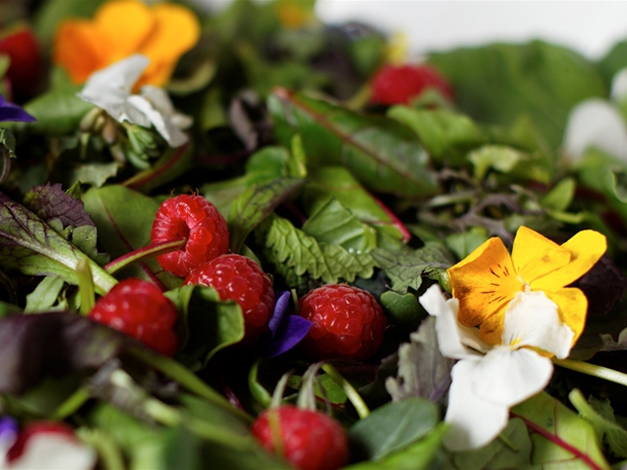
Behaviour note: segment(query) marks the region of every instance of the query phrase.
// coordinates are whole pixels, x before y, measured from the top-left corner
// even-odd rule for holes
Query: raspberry
[[[450,100],[453,101],[453,94],[451,86],[447,81],[438,71],[431,67],[426,65],[403,65],[399,66],[385,65],[376,73],[371,82],[371,87],[372,101],[384,105],[405,104],[409,104],[412,99],[417,97],[424,91],[429,88],[434,88]]]
[[[284,458],[300,470],[336,470],[347,464],[349,455],[347,438],[346,433],[342,426],[330,417],[320,412],[304,409],[291,405],[285,405],[280,407],[268,409],[261,413],[250,429],[252,434],[261,444],[265,448],[271,452],[277,452],[277,448],[282,449]],[[280,446],[276,446],[273,437],[280,433]]]
[[[268,329],[268,322],[274,307],[274,293],[271,280],[263,271],[259,265],[249,258],[236,254],[224,254],[196,268],[185,279],[184,284],[198,284],[215,288],[219,294],[221,300],[232,300],[237,302],[242,309],[245,326],[245,340],[249,342],[261,336]]]
[[[300,315],[313,323],[308,335],[301,344],[306,353],[312,358],[317,360],[338,358],[363,360],[372,357],[382,343],[384,331],[387,323],[381,307],[373,296],[368,291],[344,284],[329,284],[310,291],[299,300],[300,310]]]
[[[157,259],[162,268],[175,275],[183,277],[187,276],[194,268],[227,252],[229,244],[229,234],[226,221],[214,205],[199,195],[179,195],[163,202],[157,212],[153,223],[150,240],[154,243],[187,239],[186,245],[181,249],[158,256]]]
[[[121,281],[117,284],[104,296],[99,299],[89,315],[92,319],[133,337],[154,350],[168,356],[172,356],[175,352],[177,347],[177,338],[173,328],[177,318],[177,311],[173,302],[163,295],[162,291],[154,285],[146,281],[130,278]]]

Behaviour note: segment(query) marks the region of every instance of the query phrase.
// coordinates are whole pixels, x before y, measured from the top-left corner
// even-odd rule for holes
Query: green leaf
[[[573,389],[569,395],[569,399],[580,415],[593,426],[596,432],[599,442],[603,442],[607,447],[612,455],[622,458],[627,458],[627,431],[616,422],[613,411],[608,400],[601,401],[591,396],[588,403],[585,399],[581,391],[577,389]]]
[[[275,265],[290,268],[299,276],[307,272],[313,279],[320,279],[326,283],[337,283],[341,278],[351,283],[357,276],[368,278],[372,275],[374,264],[372,257],[365,253],[352,253],[338,245],[319,243],[313,238],[293,226],[288,220],[275,215],[272,215],[266,219],[263,230],[266,234],[265,246],[272,261]]]
[[[569,177],[562,180],[542,198],[541,203],[544,208],[556,211],[565,211],[569,206],[575,194],[576,182],[574,179]]]
[[[357,179],[373,191],[409,196],[420,196],[438,193],[439,187],[435,173],[429,167],[428,156],[413,133],[394,120],[371,116],[363,116],[325,101],[313,99],[280,88],[268,99],[268,106],[275,122],[277,137],[287,147],[293,135],[300,134],[307,152],[308,164],[312,167],[319,165],[345,165]]]
[[[231,204],[228,219],[230,235],[230,245],[232,251],[238,253],[246,238],[252,230],[280,204],[284,201],[303,184],[303,180],[299,178],[278,178],[266,183],[252,186],[245,191]]]
[[[65,284],[64,280],[53,276],[49,276],[42,279],[35,289],[31,293],[26,296],[26,305],[24,309],[24,313],[35,313],[52,311]]]
[[[368,461],[359,463],[345,467],[345,470],[426,470],[432,468],[432,464],[436,458],[441,447],[442,439],[448,430],[448,426],[444,423],[440,423],[424,438],[410,445],[406,448],[377,461]]]
[[[392,397],[393,401],[402,401],[414,397],[421,397],[435,403],[444,399],[451,381],[451,370],[455,361],[444,357],[440,352],[435,329],[435,317],[429,316],[423,321],[418,331],[410,335],[411,342],[400,345],[398,352],[398,373],[396,378],[389,377],[386,381],[386,388]]]
[[[481,145],[489,143],[491,139],[490,133],[475,123],[472,119],[465,115],[444,109],[431,110],[427,109],[417,109],[404,106],[394,106],[388,110],[388,116],[411,128],[418,136],[432,158],[440,162],[446,161],[450,165],[464,165],[467,152]]]
[[[466,232],[451,234],[445,238],[445,244],[456,256],[460,260],[465,258],[480,245],[488,239],[485,230],[480,228],[476,229],[472,229]]]
[[[119,185],[110,185],[100,188],[93,188],[86,192],[83,197],[85,208],[98,228],[99,241],[103,250],[110,254],[112,259],[123,256],[131,251],[144,247],[150,243],[150,233],[155,214],[159,207],[159,203],[141,193]],[[148,280],[154,275],[168,288],[178,287],[181,283],[181,279],[164,271],[155,259],[150,259],[138,265],[133,265],[121,271],[121,277],[135,277]]]
[[[511,147],[500,145],[486,145],[475,150],[468,155],[468,159],[474,164],[474,174],[478,179],[483,179],[489,170],[493,169],[503,173],[509,173],[521,162],[529,159],[524,153]]]
[[[388,403],[376,409],[366,418],[359,420],[349,429],[348,434],[351,444],[360,449],[363,454],[358,457],[370,460],[379,460],[404,447],[428,435],[439,422],[439,409],[428,400],[421,398],[410,398],[400,402]]]
[[[443,244],[436,242],[428,242],[425,246],[414,251],[402,250],[374,249],[371,254],[374,259],[392,281],[392,290],[402,294],[409,288],[416,290],[422,285],[422,276],[428,276],[438,280],[454,262],[451,254]]]
[[[593,427],[586,421],[557,400],[544,392],[529,399],[511,410],[512,416],[521,418],[530,429],[534,431],[531,435],[533,449],[531,463],[545,466],[569,465],[569,468],[596,468],[609,470],[610,467],[602,453]]]
[[[168,291],[164,294],[173,301],[185,320],[186,330],[183,353],[197,359],[204,365],[220,350],[238,342],[244,337],[244,322],[241,307],[234,301],[221,301],[218,293],[214,288],[197,285],[184,285],[179,288]]]
[[[105,293],[118,282],[86,255],[29,210],[0,193],[0,265],[6,269],[19,271],[25,274],[35,276],[56,276],[75,286],[78,282],[76,266],[80,259],[87,259],[91,269],[96,289],[101,294]]]
[[[424,317],[425,313],[420,305],[416,296],[410,293],[400,294],[389,289],[381,295],[379,301],[385,313],[388,323],[388,330],[387,335],[391,334],[396,338],[408,338],[408,333],[417,330],[421,321]]]
[[[79,86],[67,89],[52,90],[35,98],[24,106],[24,110],[36,118],[36,122],[29,124],[29,129],[50,136],[59,136],[74,133],[78,127],[81,120],[87,112],[94,108],[92,104],[85,102],[76,95],[80,88]]]
[[[471,48],[463,48],[430,55],[429,62],[438,68],[450,81],[456,93],[456,103],[461,111],[482,123],[498,124],[509,127],[522,115],[529,115],[546,138],[553,150],[560,145],[568,113],[575,104],[587,98],[607,96],[606,85],[593,64],[569,49],[539,41],[534,41],[526,44],[506,44],[500,43]]]
[[[501,438],[495,439],[489,444],[477,450],[451,454],[455,468],[462,470],[500,470],[540,468],[531,464],[530,460],[532,448],[529,433],[523,421],[517,417],[509,420],[508,426],[500,433]]]

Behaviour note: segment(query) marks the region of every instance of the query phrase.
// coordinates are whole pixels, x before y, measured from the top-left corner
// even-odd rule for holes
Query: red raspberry
[[[173,302],[165,296],[159,288],[149,282],[138,279],[129,278],[121,281],[117,284],[104,296],[100,298],[89,314],[90,318],[133,337],[154,350],[168,356],[172,356],[177,348],[177,337],[172,329],[177,319],[177,311]]]
[[[187,276],[194,268],[227,252],[229,244],[229,234],[226,221],[214,205],[199,195],[180,195],[163,201],[157,212],[152,226],[151,237],[152,243],[180,240],[184,238],[188,240],[184,248],[158,256],[157,260],[166,271],[178,276]]]
[[[345,466],[348,462],[349,453],[346,433],[342,426],[330,417],[320,412],[299,408],[290,404],[276,408],[270,408],[261,413],[250,429],[252,434],[261,444],[265,448],[271,452],[277,452],[277,447],[282,448],[284,458],[300,470],[335,470]],[[280,432],[280,446],[276,446],[273,437],[277,434],[273,427],[277,427]]]
[[[399,66],[385,65],[376,73],[371,82],[371,99],[373,102],[385,105],[404,104],[409,104],[412,99],[417,97],[424,91],[429,88],[434,88],[440,92],[445,97],[452,101],[453,97],[452,89],[449,83],[438,71],[431,67],[426,65],[403,65]]]
[[[245,326],[245,340],[249,342],[261,336],[268,329],[268,323],[274,307],[274,293],[272,283],[270,279],[256,262],[244,256],[236,254],[224,254],[196,268],[185,279],[184,284],[198,284],[215,288],[219,294],[221,300],[232,300],[237,302],[242,309]]]
[[[387,323],[381,307],[373,296],[368,291],[344,284],[329,284],[313,290],[309,292],[299,300],[300,310],[300,315],[313,323],[308,335],[301,344],[308,355],[315,360],[339,358],[364,360],[372,357],[383,341],[383,336]]]

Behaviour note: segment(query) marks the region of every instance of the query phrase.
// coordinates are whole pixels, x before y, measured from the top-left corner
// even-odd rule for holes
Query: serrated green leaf
[[[265,246],[268,251],[270,259],[277,265],[283,264],[292,269],[298,276],[308,273],[313,279],[320,279],[327,283],[335,283],[342,279],[351,282],[358,276],[367,278],[372,275],[374,264],[372,257],[366,253],[352,253],[338,245],[331,245],[317,242],[315,238],[309,236],[302,231],[294,227],[289,220],[273,215],[265,220],[269,223],[263,228],[266,235]]]
[[[392,290],[402,294],[409,288],[416,290],[422,285],[422,276],[428,276],[437,280],[454,262],[451,254],[442,243],[434,242],[428,242],[425,246],[414,251],[402,250],[374,249],[371,254],[373,258],[390,279],[392,283]]]
[[[344,165],[367,187],[375,191],[408,196],[420,196],[438,193],[439,187],[435,173],[429,168],[428,156],[413,133],[394,120],[380,117],[363,116],[325,101],[310,98],[281,89],[270,96],[268,106],[275,121],[277,136],[287,147],[294,134],[300,134],[307,152],[308,164],[313,167],[317,165]]]

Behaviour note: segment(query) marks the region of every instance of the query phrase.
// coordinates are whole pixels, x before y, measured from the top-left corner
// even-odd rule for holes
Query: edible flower
[[[145,55],[135,54],[91,75],[82,90],[78,95],[82,99],[103,109],[114,119],[120,122],[126,121],[148,128],[153,125],[171,147],[178,147],[188,142],[188,136],[180,130],[191,125],[191,118],[175,111],[167,94],[163,89],[150,85],[144,85],[141,89],[139,94],[132,94],[133,87],[145,69],[149,66],[150,60]]]
[[[54,63],[63,67],[76,84],[84,83],[94,72],[135,53],[140,53],[150,58],[150,64],[138,83],[138,87],[147,84],[162,86],[168,82],[180,57],[197,43],[200,36],[200,27],[198,19],[188,8],[171,3],[159,3],[151,7],[138,0],[114,0],[103,3],[97,10],[93,19],[71,19],[63,21],[56,32],[53,55]]]
[[[567,286],[587,272],[599,260],[606,250],[607,244],[605,236],[593,230],[582,230],[560,246],[531,229],[521,225],[514,240],[511,258],[501,238],[496,237],[490,238],[476,249],[465,259],[448,269],[453,296],[459,303],[459,322],[468,327],[479,326],[482,340],[490,345],[500,344],[503,336],[506,312],[519,293],[541,292],[557,306],[557,312],[560,321],[568,325],[574,333],[572,344],[576,342],[583,330],[587,311],[587,298],[580,289]]]
[[[522,402],[541,391],[548,384],[553,372],[553,365],[549,356],[554,355],[559,358],[568,357],[575,334],[568,325],[561,321],[557,305],[542,292],[519,291],[507,305],[498,344],[492,346],[483,342],[476,329],[463,325],[460,321],[460,307],[458,298],[446,299],[438,285],[433,285],[418,300],[429,314],[436,317],[436,331],[440,350],[445,357],[459,360],[453,367],[451,373],[452,383],[449,390],[448,405],[444,421],[451,426],[444,439],[445,446],[453,451],[465,451],[479,448],[491,442],[507,425],[510,407]]]
[[[36,119],[25,111],[18,105],[13,103],[7,102],[4,98],[0,93],[0,121],[29,122],[34,122]]]
[[[259,352],[262,357],[275,357],[285,353],[297,345],[307,334],[312,326],[312,322],[300,316],[288,314],[288,309],[290,302],[290,291],[285,291],[275,295],[276,299],[274,311],[268,323],[269,331],[259,340]]]

